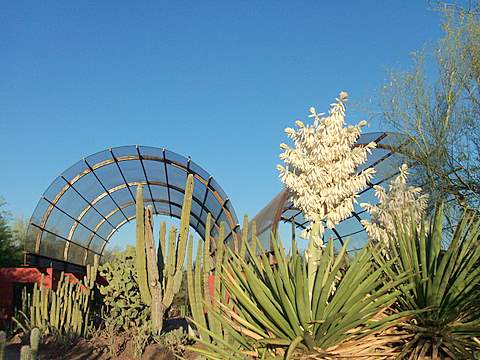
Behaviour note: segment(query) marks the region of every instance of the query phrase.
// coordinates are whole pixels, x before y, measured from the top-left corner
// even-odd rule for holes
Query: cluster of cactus
[[[174,297],[179,291],[181,286],[183,266],[187,247],[194,181],[194,177],[190,174],[187,179],[180,223],[180,231],[177,238],[177,228],[171,227],[168,234],[168,243],[167,238],[166,224],[162,222],[160,228],[159,246],[157,250],[153,233],[153,206],[144,207],[143,186],[138,186],[136,196],[136,265],[139,287],[142,301],[151,308],[152,332],[159,334],[163,327],[163,320],[166,312],[172,304]]]
[[[28,345],[24,345],[21,347],[20,356],[20,360],[36,360],[38,355],[38,351],[40,343],[41,333],[39,329],[34,327],[31,331],[30,336],[30,344]]]
[[[187,272],[188,294],[193,321],[198,331],[199,340],[210,350],[219,351],[215,344],[221,343],[230,348],[238,348],[242,340],[235,337],[236,333],[231,326],[222,316],[222,311],[232,311],[233,303],[228,301],[229,295],[221,274],[228,260],[228,249],[224,245],[224,222],[220,226],[220,230],[217,238],[210,238],[211,215],[208,214],[206,225],[206,234],[203,246],[199,244],[195,261],[193,266],[193,239],[191,238],[188,246],[187,263]],[[252,255],[256,252],[256,226],[254,220],[249,230],[248,218],[245,214],[239,253],[240,258],[247,261],[247,244],[250,229],[252,240],[250,246]],[[202,354],[202,350],[192,346],[191,350]]]
[[[126,330],[133,327],[138,327],[147,322],[150,315],[150,311],[149,307],[143,303],[139,290],[137,273],[135,266],[135,248],[130,246],[124,251],[118,253],[112,261],[100,265],[99,270],[100,275],[107,281],[107,284],[98,286],[100,293],[103,297],[103,301],[104,307],[102,308],[105,322],[117,330]]]
[[[29,306],[29,323],[30,328],[38,327],[47,333],[52,329],[60,333],[71,333],[84,336],[87,332],[90,322],[90,308],[98,267],[98,257],[95,257],[94,265],[87,265],[87,273],[82,281],[74,283],[62,272],[55,290],[45,287],[43,275],[40,286],[35,283]]]

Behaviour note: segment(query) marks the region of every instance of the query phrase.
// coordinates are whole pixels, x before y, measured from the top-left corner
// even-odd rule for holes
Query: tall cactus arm
[[[163,220],[160,225],[159,238],[159,245],[157,251],[157,258],[158,270],[160,279],[160,283],[164,286],[164,280],[165,258],[165,253],[166,231],[166,224]]]
[[[155,244],[153,233],[153,209],[150,205],[145,212],[145,223],[144,227],[145,233],[145,237],[146,253],[148,273],[149,285],[151,297],[151,308],[152,330],[158,334],[161,332],[163,325],[163,319],[165,308],[162,302],[162,291],[157,264]]]
[[[217,241],[217,247],[215,255],[215,271],[217,275],[215,279],[214,286],[215,291],[214,292],[214,296],[218,299],[222,299],[221,296],[221,285],[220,280],[218,275],[221,273],[222,266],[224,255],[224,250],[225,228],[225,224],[223,221],[220,225],[220,228]]]
[[[204,247],[203,254],[204,255],[203,262],[203,269],[204,275],[203,279],[204,285],[204,293],[207,310],[211,306],[210,289],[209,285],[210,269],[211,269],[210,244],[211,219],[212,218],[210,213],[208,213],[206,222],[205,233],[205,238],[203,246]],[[198,245],[200,247],[200,241]]]
[[[248,235],[249,230],[248,217],[247,215],[244,215],[244,220],[242,232],[242,241],[240,249],[240,257],[241,259],[245,259],[246,251],[247,247]]]
[[[193,320],[197,324],[201,326],[205,326],[206,324],[205,317],[203,312],[198,306],[198,301],[203,302],[203,297],[201,292],[196,292],[196,288],[195,283],[193,267],[193,236],[188,243],[187,260],[187,282],[188,298]],[[208,335],[200,327],[199,331],[202,339],[209,339]],[[195,268],[198,267],[196,263]]]
[[[252,220],[251,229],[251,244],[248,245],[251,245],[251,252],[252,254],[256,254],[256,249],[257,243],[256,236],[257,238],[256,229],[256,224],[255,220]]]
[[[175,244],[176,236],[176,230],[174,227],[170,227],[169,236],[165,269],[165,278],[164,282],[165,284],[163,297],[162,301],[165,307],[169,307],[173,301],[174,295],[174,281],[176,273],[175,271],[176,253],[176,248]]]
[[[145,227],[144,218],[145,214],[143,194],[143,186],[139,185],[136,192],[136,263],[135,261],[138,278],[139,288],[143,303],[144,302],[147,306],[151,304],[151,296],[148,284],[148,277],[146,265],[145,240]]]
[[[191,173],[190,175],[188,175],[182,209],[180,225],[180,231],[178,243],[178,247],[176,267],[176,272],[182,270],[183,265],[185,257],[186,249],[188,240],[188,236],[190,220],[190,216],[194,186],[194,177]]]

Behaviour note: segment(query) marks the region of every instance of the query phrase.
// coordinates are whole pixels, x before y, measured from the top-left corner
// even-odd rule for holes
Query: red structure
[[[62,271],[56,270],[52,267],[43,268],[29,267],[19,267],[17,268],[0,268],[0,328],[2,328],[5,323],[10,320],[13,315],[15,305],[19,306],[19,301],[21,301],[21,289],[26,286],[32,286],[36,283],[40,286],[43,277],[43,283],[45,287],[55,289]],[[83,278],[83,274],[65,273],[65,276],[72,282],[77,282]]]

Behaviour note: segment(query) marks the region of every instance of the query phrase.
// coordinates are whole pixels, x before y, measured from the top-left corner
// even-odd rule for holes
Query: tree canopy
[[[387,85],[383,86],[379,99],[383,117],[386,123],[409,139],[409,145],[399,148],[412,162],[414,178],[430,195],[431,204],[441,200],[457,205],[478,208],[480,202],[480,16],[478,2],[476,7],[468,9],[444,6],[442,12],[444,19],[442,26],[443,36],[432,49],[416,52],[413,56],[414,66],[408,71],[391,71]]]
[[[17,220],[12,228],[9,223],[9,213],[1,209],[5,203],[0,197],[0,267],[12,267],[20,265],[22,260],[21,245],[21,237],[24,236],[23,232],[24,228]]]

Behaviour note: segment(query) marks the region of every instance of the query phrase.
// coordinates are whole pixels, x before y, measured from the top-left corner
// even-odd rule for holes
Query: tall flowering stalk
[[[313,276],[316,271],[316,265],[323,243],[324,226],[332,228],[341,221],[347,218],[353,212],[358,192],[365,188],[375,172],[374,168],[368,168],[359,173],[357,168],[366,161],[371,149],[377,147],[374,142],[361,146],[354,146],[361,134],[361,129],[368,123],[363,120],[356,125],[345,126],[345,103],[349,94],[345,92],[341,92],[336,103],[332,104],[329,115],[325,117],[311,106],[309,118],[313,118],[313,125],[305,124],[299,120],[295,122],[297,129],[286,128],[285,132],[294,144],[292,148],[282,142],[280,146],[283,151],[280,156],[286,166],[277,165],[281,180],[289,191],[294,206],[302,211],[306,219],[310,221],[310,225],[307,230],[302,236],[310,239],[306,255],[309,260],[309,274],[312,278],[309,282],[310,290],[313,286]]]
[[[403,164],[399,169],[399,175],[390,182],[388,191],[380,186],[375,186],[375,195],[379,201],[379,205],[373,205],[369,203],[364,203],[360,204],[362,208],[366,209],[371,215],[371,221],[366,220],[362,220],[362,224],[365,228],[369,236],[370,240],[374,243],[380,243],[389,244],[389,236],[395,235],[397,226],[396,222],[420,224],[427,207],[428,199],[428,194],[422,194],[422,188],[407,185],[408,171],[407,164]]]

